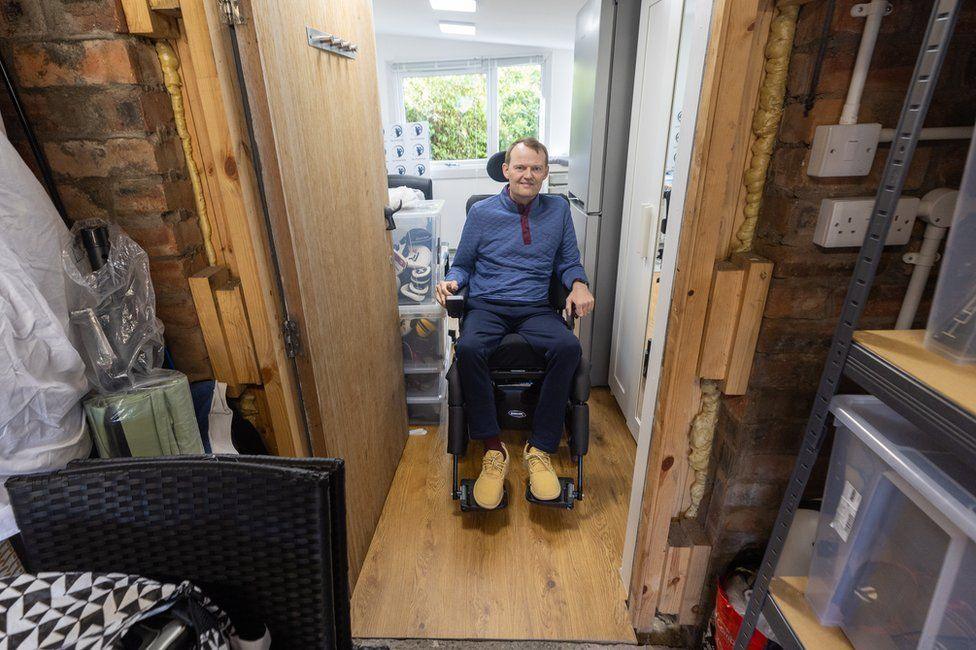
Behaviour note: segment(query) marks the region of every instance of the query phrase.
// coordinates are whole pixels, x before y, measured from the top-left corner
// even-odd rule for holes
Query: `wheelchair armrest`
[[[450,317],[459,319],[463,317],[466,305],[467,295],[467,287],[463,287],[455,294],[447,297],[445,304],[447,312]]]
[[[578,404],[587,402],[590,394],[591,383],[590,380],[590,362],[586,359],[581,359],[575,373],[571,386],[571,393],[570,397],[571,401]]]

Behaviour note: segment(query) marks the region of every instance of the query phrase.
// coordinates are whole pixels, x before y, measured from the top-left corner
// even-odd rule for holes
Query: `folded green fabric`
[[[140,386],[126,391],[89,397],[84,404],[87,419],[100,457],[153,456],[165,456],[203,453],[203,446],[195,415],[188,382],[184,374],[173,371],[160,371]]]

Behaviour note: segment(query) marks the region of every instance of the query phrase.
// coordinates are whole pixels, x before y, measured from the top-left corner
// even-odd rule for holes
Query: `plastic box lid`
[[[425,200],[405,206],[394,215],[394,221],[398,216],[413,217],[438,216],[442,211],[446,200],[440,199]]]
[[[833,397],[830,409],[839,422],[861,440],[901,477],[970,538],[976,541],[976,475],[972,463],[940,446],[933,438],[896,413],[877,398],[869,395],[846,395]]]
[[[445,308],[435,301],[429,304],[399,304],[398,308],[400,316],[413,318],[424,317],[431,319],[435,319],[446,318],[447,314]]]

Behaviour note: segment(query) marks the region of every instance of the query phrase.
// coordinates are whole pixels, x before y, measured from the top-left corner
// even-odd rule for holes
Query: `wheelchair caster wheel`
[[[573,509],[577,495],[574,482],[572,478],[564,477],[559,477],[561,492],[557,498],[550,500],[545,500],[537,499],[532,493],[528,481],[526,481],[525,499],[534,504],[548,507],[563,508],[569,510]]]
[[[506,480],[503,490],[502,500],[496,508],[492,509],[487,509],[480,506],[474,499],[473,494],[475,479],[462,479],[460,482],[460,499],[459,497],[460,508],[462,512],[475,511],[482,511],[489,512],[506,508],[508,504],[508,483]]]

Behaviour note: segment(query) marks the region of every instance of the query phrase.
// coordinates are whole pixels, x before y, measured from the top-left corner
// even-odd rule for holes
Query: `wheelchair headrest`
[[[489,177],[497,182],[506,183],[507,181],[503,173],[502,168],[505,157],[505,151],[499,151],[491,156],[488,160],[486,166]]]

